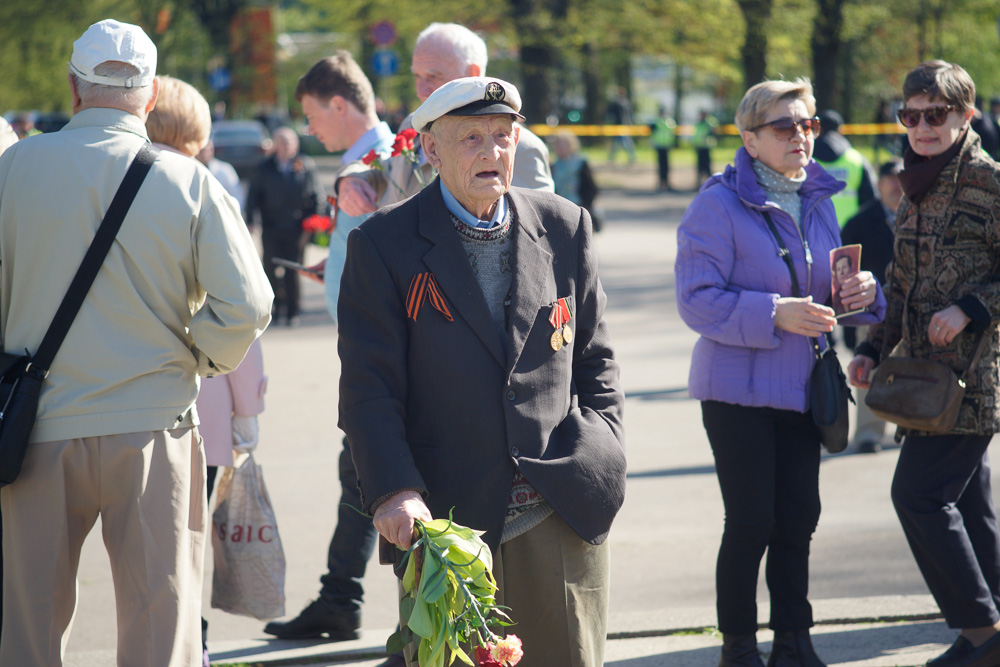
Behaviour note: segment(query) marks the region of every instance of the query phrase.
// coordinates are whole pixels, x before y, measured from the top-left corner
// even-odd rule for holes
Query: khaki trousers
[[[871,441],[881,444],[885,439],[887,422],[874,415],[865,403],[865,398],[868,393],[867,389],[854,388],[856,405],[856,422],[852,443],[856,446],[866,441]],[[857,327],[857,335],[859,342],[867,337],[868,326]]]
[[[608,542],[596,547],[582,540],[555,512],[544,521],[524,534],[501,545],[494,557],[494,573],[499,589],[496,596],[497,604],[510,608],[509,615],[516,624],[505,629],[507,634],[517,635],[523,642],[524,656],[518,667],[603,667],[609,599],[610,549]],[[416,667],[415,651],[406,650],[407,665]]]
[[[30,444],[19,479],[0,491],[3,526],[3,620],[0,665],[27,667],[60,667],[74,617],[77,597],[77,573],[83,542],[100,515],[104,542],[110,558],[117,607],[118,665],[122,667],[190,667],[201,664],[200,615],[207,507],[205,493],[205,461],[201,440],[194,428],[136,433]]]

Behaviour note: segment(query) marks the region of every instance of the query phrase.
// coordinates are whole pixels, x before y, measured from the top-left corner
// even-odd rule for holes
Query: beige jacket
[[[417,168],[402,155],[383,160],[384,170],[371,169],[359,160],[344,166],[336,178],[351,175],[364,177],[376,191],[379,208],[399,202],[417,193],[421,188],[420,179],[425,185],[430,183],[437,175],[432,166],[426,163]],[[519,125],[520,129],[518,144],[516,148],[512,186],[539,190],[555,193],[549,162],[549,152],[543,140],[533,133],[525,125]],[[399,131],[412,128],[412,115],[406,117],[400,124]],[[336,180],[333,187],[336,192]],[[419,170],[420,180],[416,175]]]
[[[85,301],[53,363],[43,389],[32,442],[187,427],[198,423],[193,407],[198,391],[198,376],[232,371],[269,322],[273,296],[236,202],[198,161],[173,153],[161,152],[146,178]],[[61,132],[36,136],[18,143],[0,157],[0,330],[5,351],[36,350],[134,155],[148,139],[140,118],[122,111],[100,108],[80,111]]]

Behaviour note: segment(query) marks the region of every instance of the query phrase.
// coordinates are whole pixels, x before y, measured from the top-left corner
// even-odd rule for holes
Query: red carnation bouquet
[[[415,141],[418,135],[416,130],[409,128],[398,133],[394,139],[389,157],[403,156],[411,165],[421,189],[425,184],[419,166],[419,159],[416,154]],[[361,159],[363,163],[385,173],[385,169],[380,154],[373,149]],[[391,181],[386,173],[386,177],[402,194],[406,194],[397,183]]]

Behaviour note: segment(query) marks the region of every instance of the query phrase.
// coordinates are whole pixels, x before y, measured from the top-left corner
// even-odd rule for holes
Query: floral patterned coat
[[[893,260],[886,271],[885,294],[888,302],[884,323],[870,327],[867,343],[859,352],[879,359],[901,343],[898,354],[943,362],[961,377],[973,353],[979,330],[989,338],[981,358],[968,379],[965,398],[953,433],[987,435],[1000,431],[1000,414],[997,409],[998,385],[998,325],[1000,321],[1000,166],[981,150],[980,138],[970,129],[959,152],[944,168],[919,205],[904,197],[897,211]],[[932,314],[957,303],[972,319],[965,331],[946,346],[931,346],[927,335]],[[918,436],[922,432],[904,431]]]

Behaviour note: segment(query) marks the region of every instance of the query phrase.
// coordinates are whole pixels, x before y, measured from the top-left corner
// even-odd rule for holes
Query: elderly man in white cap
[[[456,522],[481,530],[493,553],[500,603],[508,606],[525,653],[522,666],[602,666],[608,598],[608,532],[623,500],[626,470],[622,421],[623,395],[603,313],[606,299],[598,277],[590,216],[584,209],[552,194],[510,187],[520,114],[520,96],[512,84],[486,76],[453,80],[433,92],[412,117],[428,159],[441,176],[406,202],[378,211],[350,235],[339,305],[340,423],[351,443],[363,502],[381,536],[403,549],[410,544],[414,521],[453,515]]]
[[[178,154],[157,153],[44,382],[38,413],[19,477],[0,492],[3,513],[4,609],[0,664],[22,667],[59,666],[75,610],[77,568],[83,542],[99,517],[115,584],[119,665],[201,665],[200,611],[207,516],[204,453],[195,426],[198,377],[232,371],[269,322],[272,294],[236,203],[201,163]],[[61,131],[16,144],[0,156],[0,328],[5,351],[36,350],[133,159],[149,144],[144,123],[157,98],[155,46],[138,26],[105,20],[91,26],[75,44],[68,74],[75,118]]]

